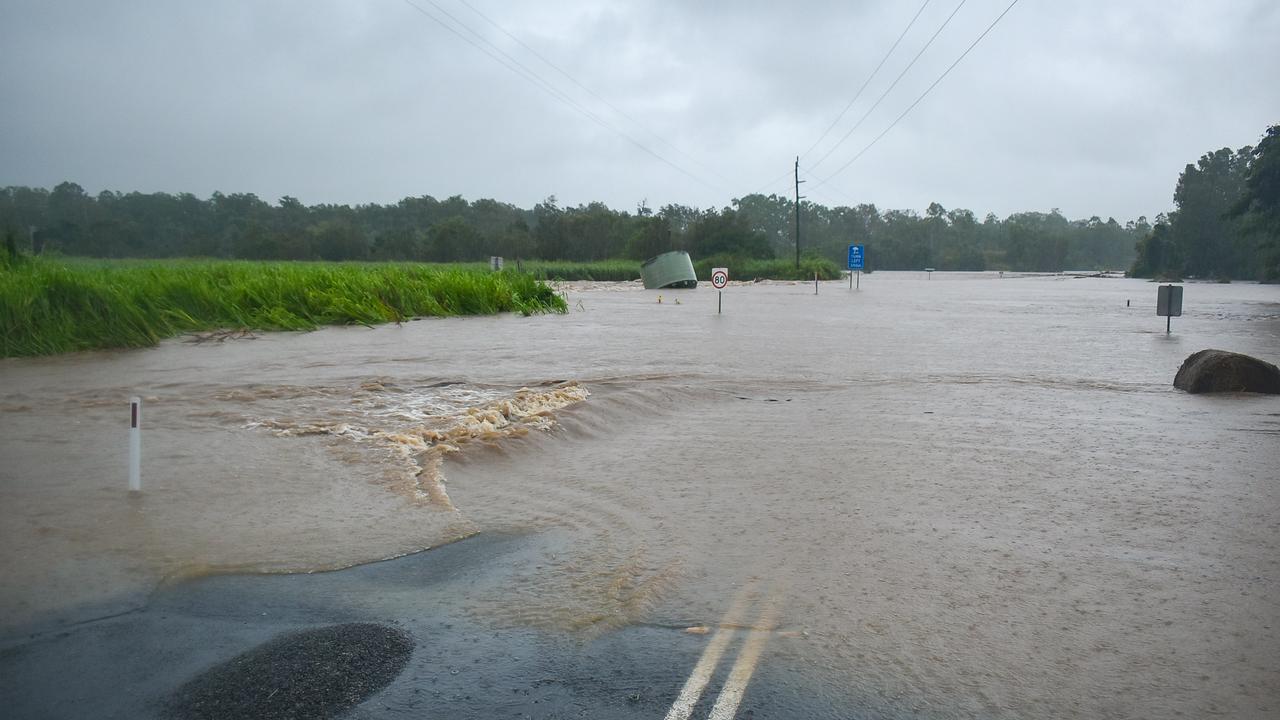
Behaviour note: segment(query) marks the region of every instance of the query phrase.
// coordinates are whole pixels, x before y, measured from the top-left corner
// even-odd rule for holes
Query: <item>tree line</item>
[[[1131,274],[1138,277],[1243,279],[1280,280],[1280,125],[1271,126],[1257,146],[1246,146],[1234,151],[1227,147],[1204,154],[1197,163],[1186,165],[1178,180],[1174,194],[1175,210],[1159,215],[1150,231],[1139,242]]]
[[[787,258],[795,254],[794,202],[782,196],[753,194],[734,200],[729,207],[701,209],[674,203],[655,209],[642,203],[633,211],[617,211],[601,203],[562,207],[553,195],[529,210],[491,199],[409,197],[390,205],[306,205],[287,195],[273,205],[250,193],[214,194],[205,200],[188,193],[101,192],[93,196],[71,181],[49,189],[11,186],[0,189],[0,227],[28,241],[32,251],[105,258],[156,257],[205,257],[250,259],[466,262],[499,255],[509,258],[581,261],[626,258],[641,260],[669,250],[686,250],[696,258],[724,255],[757,259]],[[870,269],[1010,270],[1121,269],[1133,261],[1134,245],[1152,231],[1144,217],[1122,225],[1113,219],[1068,220],[1058,211],[1016,213],[1004,218],[931,204],[923,215],[911,210],[882,210],[870,204],[834,208],[807,201],[801,203],[801,252],[842,264],[849,243],[864,243]]]
[[[701,209],[679,204],[621,212],[598,202],[562,207],[553,195],[529,210],[491,199],[408,197],[390,205],[306,205],[287,195],[273,205],[250,193],[214,194],[205,200],[188,193],[101,192],[93,196],[71,181],[50,189],[13,186],[0,189],[0,224],[11,247],[20,237],[33,252],[109,258],[201,257],[280,260],[468,262],[498,255],[513,259],[588,261],[622,258],[641,260],[669,250],[687,250],[696,260],[719,256],[754,259],[789,258],[795,254],[795,203],[785,196],[749,194],[722,208]],[[1144,216],[1121,224],[1113,218],[1068,219],[1057,210],[978,218],[972,211],[931,204],[922,215],[913,210],[882,210],[871,204],[830,207],[808,201],[800,203],[800,253],[843,264],[849,243],[865,244],[868,269],[907,269],[1040,271],[1130,269],[1131,275],[1280,279],[1280,126],[1273,126],[1258,146],[1209,152],[1182,172],[1174,193],[1175,210],[1158,215],[1153,225]]]

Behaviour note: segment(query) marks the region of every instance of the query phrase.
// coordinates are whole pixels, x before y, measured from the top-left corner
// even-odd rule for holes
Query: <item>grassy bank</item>
[[[709,281],[712,267],[729,267],[731,279],[740,280],[766,279],[781,280],[812,280],[816,271],[822,280],[833,280],[843,277],[842,269],[830,261],[819,258],[803,258],[798,269],[792,259],[757,260],[726,256],[714,256],[694,262],[695,273],[700,280]],[[641,261],[625,260],[610,260],[589,263],[574,262],[528,261],[521,263],[522,269],[542,279],[569,281],[573,280],[624,281],[640,280]],[[513,263],[508,262],[508,267],[514,267]]]
[[[42,259],[23,259],[0,267],[0,357],[29,356],[98,348],[143,347],[182,333],[229,328],[260,330],[309,330],[324,325],[386,323],[414,317],[509,313],[564,312],[566,304],[551,289],[528,274],[396,264],[278,263],[230,261],[140,261],[122,262]]]
[[[534,260],[521,262],[522,269],[541,279],[559,281],[628,281],[640,279],[640,261],[624,260],[610,260],[591,262],[550,261]],[[516,267],[513,262],[507,260],[506,267]]]
[[[782,280],[813,280],[815,272],[821,280],[833,280],[843,278],[843,270],[836,264],[826,259],[809,257],[802,258],[797,269],[794,259],[783,259],[761,260],[716,256],[698,261],[694,264],[696,274],[700,280],[710,280],[711,267],[727,267],[731,280],[752,280],[759,279]]]

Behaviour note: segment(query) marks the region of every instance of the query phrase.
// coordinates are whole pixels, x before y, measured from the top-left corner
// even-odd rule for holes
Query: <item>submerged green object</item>
[[[641,267],[642,281],[646,289],[677,288],[694,288],[698,284],[692,262],[687,252],[681,251],[673,251],[658,255],[644,262]]]

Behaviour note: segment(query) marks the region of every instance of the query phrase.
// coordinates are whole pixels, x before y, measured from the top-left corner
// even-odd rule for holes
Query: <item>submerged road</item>
[[[687,626],[631,625],[589,636],[509,626],[469,611],[473,602],[489,593],[501,593],[512,571],[534,562],[548,545],[563,541],[552,533],[518,536],[478,536],[431,551],[336,572],[299,575],[224,575],[188,581],[157,590],[143,607],[123,615],[23,637],[8,637],[0,653],[0,705],[8,718],[115,718],[220,717],[215,709],[178,704],[182,690],[273,640],[339,624],[374,623],[401,631],[415,645],[402,671],[380,690],[336,714],[354,718],[608,718],[685,719],[887,717],[889,713],[854,707],[859,701],[834,681],[824,680],[813,664],[792,662],[806,654],[804,634],[780,630],[776,588],[750,581],[725,602],[722,617],[690,618]],[[280,705],[298,700],[296,689],[309,679],[284,676],[255,683],[263,688],[275,681],[284,687],[248,700],[255,717],[313,717],[315,711]]]

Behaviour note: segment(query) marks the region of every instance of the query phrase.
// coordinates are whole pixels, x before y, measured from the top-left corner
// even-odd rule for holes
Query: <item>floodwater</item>
[[[715,290],[645,291],[632,284],[568,284],[568,316],[431,319],[375,328],[338,328],[199,343],[176,339],[153,349],[0,361],[0,615],[6,635],[127,611],[161,583],[213,572],[311,572],[401,555],[479,533],[557,532],[573,542],[523,570],[502,595],[470,598],[477,621],[592,637],[631,625],[716,625],[744,586],[764,588],[768,620],[747,617],[801,640],[766,647],[761,662],[811,671],[872,706],[919,717],[1275,717],[1280,705],[1280,396],[1187,396],[1170,385],[1185,356],[1210,346],[1280,361],[1280,287],[1189,283],[1171,335],[1154,312],[1155,284],[1119,279],[880,272],[862,277],[859,291],[840,283],[731,284],[717,316]],[[127,494],[128,398],[143,396],[143,494]]]

